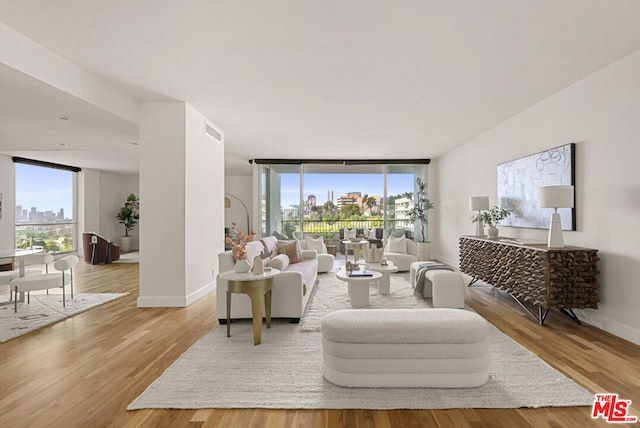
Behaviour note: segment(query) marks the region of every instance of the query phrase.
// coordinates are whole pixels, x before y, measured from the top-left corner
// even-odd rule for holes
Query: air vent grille
[[[218,129],[208,122],[205,121],[205,133],[211,137],[218,142],[222,142],[222,132],[218,130]]]

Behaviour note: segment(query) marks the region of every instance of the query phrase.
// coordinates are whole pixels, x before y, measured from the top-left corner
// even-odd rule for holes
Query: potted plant
[[[418,188],[414,196],[414,206],[410,209],[408,213],[410,221],[415,223],[418,220],[421,224],[421,229],[422,241],[417,243],[418,247],[418,257],[420,261],[429,260],[431,256],[430,242],[427,238],[428,228],[428,210],[433,209],[434,205],[427,196],[426,189],[427,185],[417,176],[416,181]]]
[[[120,243],[122,252],[129,252],[131,249],[131,237],[128,233],[136,227],[139,219],[139,199],[132,193],[127,198],[124,204],[120,209],[116,216],[119,222],[125,226],[125,235],[121,237]]]
[[[498,222],[508,217],[512,212],[510,209],[502,208],[496,207],[498,206],[493,206],[488,210],[477,214],[472,217],[472,222],[476,222],[482,220],[485,224],[489,226],[488,230],[488,234],[489,238],[494,238],[498,237],[499,232],[496,226]]]

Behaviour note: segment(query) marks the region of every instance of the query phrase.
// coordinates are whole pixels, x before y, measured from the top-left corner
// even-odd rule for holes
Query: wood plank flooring
[[[75,270],[75,289],[79,292],[130,292],[127,296],[53,325],[0,344],[0,427],[327,427],[542,427],[607,426],[603,420],[591,420],[589,407],[494,410],[490,409],[416,410],[373,411],[369,410],[275,410],[253,409],[149,410],[127,411],[126,406],[195,342],[217,324],[214,292],[187,308],[137,308],[138,264],[89,265],[81,262]],[[640,416],[640,347],[590,326],[577,324],[558,312],[550,313],[544,327],[540,326],[508,297],[494,290],[470,288],[466,291],[469,305],[507,334],[592,392],[614,392],[632,402],[631,414]]]

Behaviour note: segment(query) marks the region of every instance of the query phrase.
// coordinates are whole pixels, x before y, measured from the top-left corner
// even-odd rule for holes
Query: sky
[[[73,172],[48,168],[38,167],[20,163],[16,163],[16,206],[21,205],[23,210],[27,208],[28,212],[32,207],[36,207],[38,211],[52,211],[56,213],[62,208],[66,218],[71,218],[73,214]]]
[[[316,205],[323,205],[327,200],[329,190],[333,190],[333,203],[336,204],[339,197],[350,192],[359,192],[363,195],[375,196],[376,195],[383,196],[383,174],[304,174],[304,201],[311,194],[316,195]],[[281,174],[282,179],[281,186],[282,207],[286,208],[292,205],[299,205],[299,185],[300,179],[298,174]],[[389,174],[387,193],[389,197],[407,192],[413,192],[413,174]]]

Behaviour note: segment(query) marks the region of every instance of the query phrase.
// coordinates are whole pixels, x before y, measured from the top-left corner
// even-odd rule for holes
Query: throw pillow
[[[391,236],[398,238],[407,236],[404,229],[394,229],[393,231],[392,229]]]
[[[290,238],[283,234],[276,231],[274,231],[273,234],[273,236],[277,238],[279,240],[289,240]]]
[[[389,239],[388,253],[394,253],[407,254],[407,250],[406,239],[403,235],[401,238],[396,238],[392,236]]]
[[[345,229],[344,231],[344,235],[345,239],[356,238],[356,229],[354,228],[352,229]]]
[[[313,250],[317,251],[318,254],[322,254],[325,253],[325,247],[323,239],[323,237],[318,237],[320,238],[314,239],[309,237],[305,237],[305,245],[307,250]]]
[[[283,271],[289,266],[289,259],[287,255],[285,254],[280,254],[270,259],[269,264],[270,267]]]
[[[301,253],[299,244],[298,240],[290,242],[278,242],[276,245],[276,250],[277,254],[285,254],[288,256],[290,264],[296,263],[301,260]]]
[[[374,228],[370,228],[372,229],[365,229],[365,233],[367,237],[367,239],[372,240],[376,240],[376,229]]]

